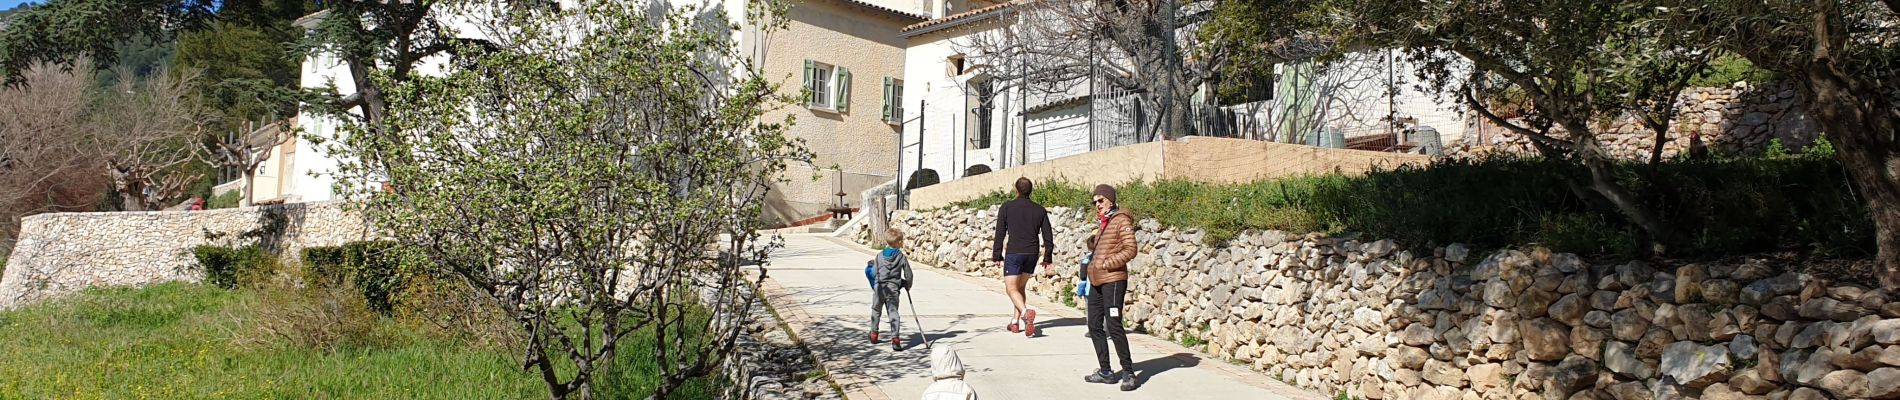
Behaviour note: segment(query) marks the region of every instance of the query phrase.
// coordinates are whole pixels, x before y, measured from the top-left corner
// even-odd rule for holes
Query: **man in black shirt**
[[[1036,273],[1036,265],[1039,259],[1044,271],[1050,270],[1054,241],[1053,231],[1046,209],[1029,198],[1034,186],[1028,178],[1019,178],[1015,183],[1016,198],[1002,205],[999,212],[994,236],[992,260],[1004,267],[1004,280],[1006,291],[1014,306],[1014,320],[1006,327],[1011,333],[1022,332],[1028,337],[1035,337],[1035,310],[1027,307],[1025,289],[1028,279]],[[1038,255],[1036,238],[1042,238],[1042,251]]]

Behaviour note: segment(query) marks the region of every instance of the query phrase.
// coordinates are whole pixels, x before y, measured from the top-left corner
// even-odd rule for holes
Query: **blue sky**
[[[23,3],[37,3],[40,1],[34,0],[0,0],[0,10],[8,10],[13,8]]]

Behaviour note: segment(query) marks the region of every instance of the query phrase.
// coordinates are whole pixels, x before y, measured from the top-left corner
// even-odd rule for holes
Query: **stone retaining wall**
[[[752,303],[745,315],[724,315],[743,327],[735,347],[722,364],[720,373],[730,384],[722,388],[720,398],[732,400],[834,400],[843,398],[808,349],[800,345],[766,304],[765,297],[750,287],[738,288]],[[709,297],[715,295],[710,288],[702,288],[702,293]]]
[[[1243,233],[1223,247],[1202,244],[1199,230],[1167,227],[1147,218],[1139,222],[1140,255],[1131,264],[1133,282],[1126,313],[1132,325],[1155,336],[1196,343],[1199,350],[1302,387],[1368,399],[1747,399],[1900,398],[1900,304],[1884,291],[1828,282],[1762,261],[1656,267],[1640,262],[1595,265],[1570,254],[1509,250],[1483,255],[1458,244],[1415,254],[1390,241],[1288,234],[1274,231]],[[1000,276],[987,261],[995,208],[984,210],[897,211],[892,223],[909,234],[909,254],[914,260],[975,275]],[[1092,226],[1085,211],[1055,208],[1051,216],[1058,226],[1057,278],[1034,279],[1034,294],[1062,302],[1073,283],[1082,241]],[[864,230],[842,233],[867,242]]]
[[[1772,139],[1779,139],[1792,150],[1804,148],[1820,136],[1820,128],[1805,112],[1806,106],[1792,84],[1779,83],[1763,86],[1737,85],[1733,87],[1693,88],[1686,90],[1678,97],[1677,104],[1681,110],[1673,121],[1663,155],[1667,158],[1673,158],[1691,148],[1693,136],[1699,135],[1704,146],[1712,150],[1729,154],[1758,152]],[[1527,155],[1536,153],[1528,138],[1486,123],[1460,141],[1447,144],[1446,154],[1450,156],[1470,156],[1494,153]],[[1654,131],[1634,119],[1625,117],[1613,122],[1611,128],[1598,136],[1613,157],[1646,162],[1656,141]]]
[[[304,247],[329,246],[370,238],[365,219],[337,201],[198,211],[167,211],[40,214],[23,218],[21,233],[0,279],[0,309],[9,309],[95,286],[140,285],[174,280],[197,281],[203,277],[195,270],[197,262],[189,250],[200,245],[233,245],[260,244],[287,258],[296,258]]]

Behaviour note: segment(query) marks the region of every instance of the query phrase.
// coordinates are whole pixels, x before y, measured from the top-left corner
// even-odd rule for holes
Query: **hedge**
[[[1536,159],[1490,158],[1477,160],[1446,159],[1427,166],[1375,171],[1359,176],[1323,175],[1226,185],[1173,181],[1139,182],[1118,187],[1121,204],[1141,217],[1153,217],[1168,225],[1206,228],[1210,242],[1221,243],[1240,231],[1270,229],[1298,232],[1357,233],[1419,247],[1461,243],[1485,249],[1539,245],[1565,252],[1626,257],[1649,254],[1643,232],[1611,209],[1584,201],[1565,182],[1566,177],[1583,177],[1586,172],[1570,165]],[[1648,165],[1633,163],[1618,165],[1619,179],[1688,239],[1665,253],[1672,256],[1714,257],[1793,249],[1833,257],[1860,257],[1874,254],[1873,227],[1864,205],[1855,195],[1843,167],[1824,143],[1805,155],[1771,151],[1766,157],[1666,161],[1651,171]],[[1091,183],[1040,182],[1032,198],[1046,205],[1087,208]],[[1007,201],[1013,194],[1000,190],[978,199],[957,203],[954,207],[986,207]]]

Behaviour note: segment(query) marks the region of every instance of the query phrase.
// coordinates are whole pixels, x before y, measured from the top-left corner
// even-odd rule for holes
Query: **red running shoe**
[[[1034,322],[1036,313],[1034,309],[1024,310],[1023,321],[1024,319],[1024,327],[1023,331],[1026,337],[1035,337],[1036,328]]]
[[[1021,329],[1018,322],[1011,322],[1006,326],[1006,330],[1012,333],[1020,333]]]
[[[869,333],[869,336],[871,343],[876,343],[880,342],[878,332],[873,331]]]

